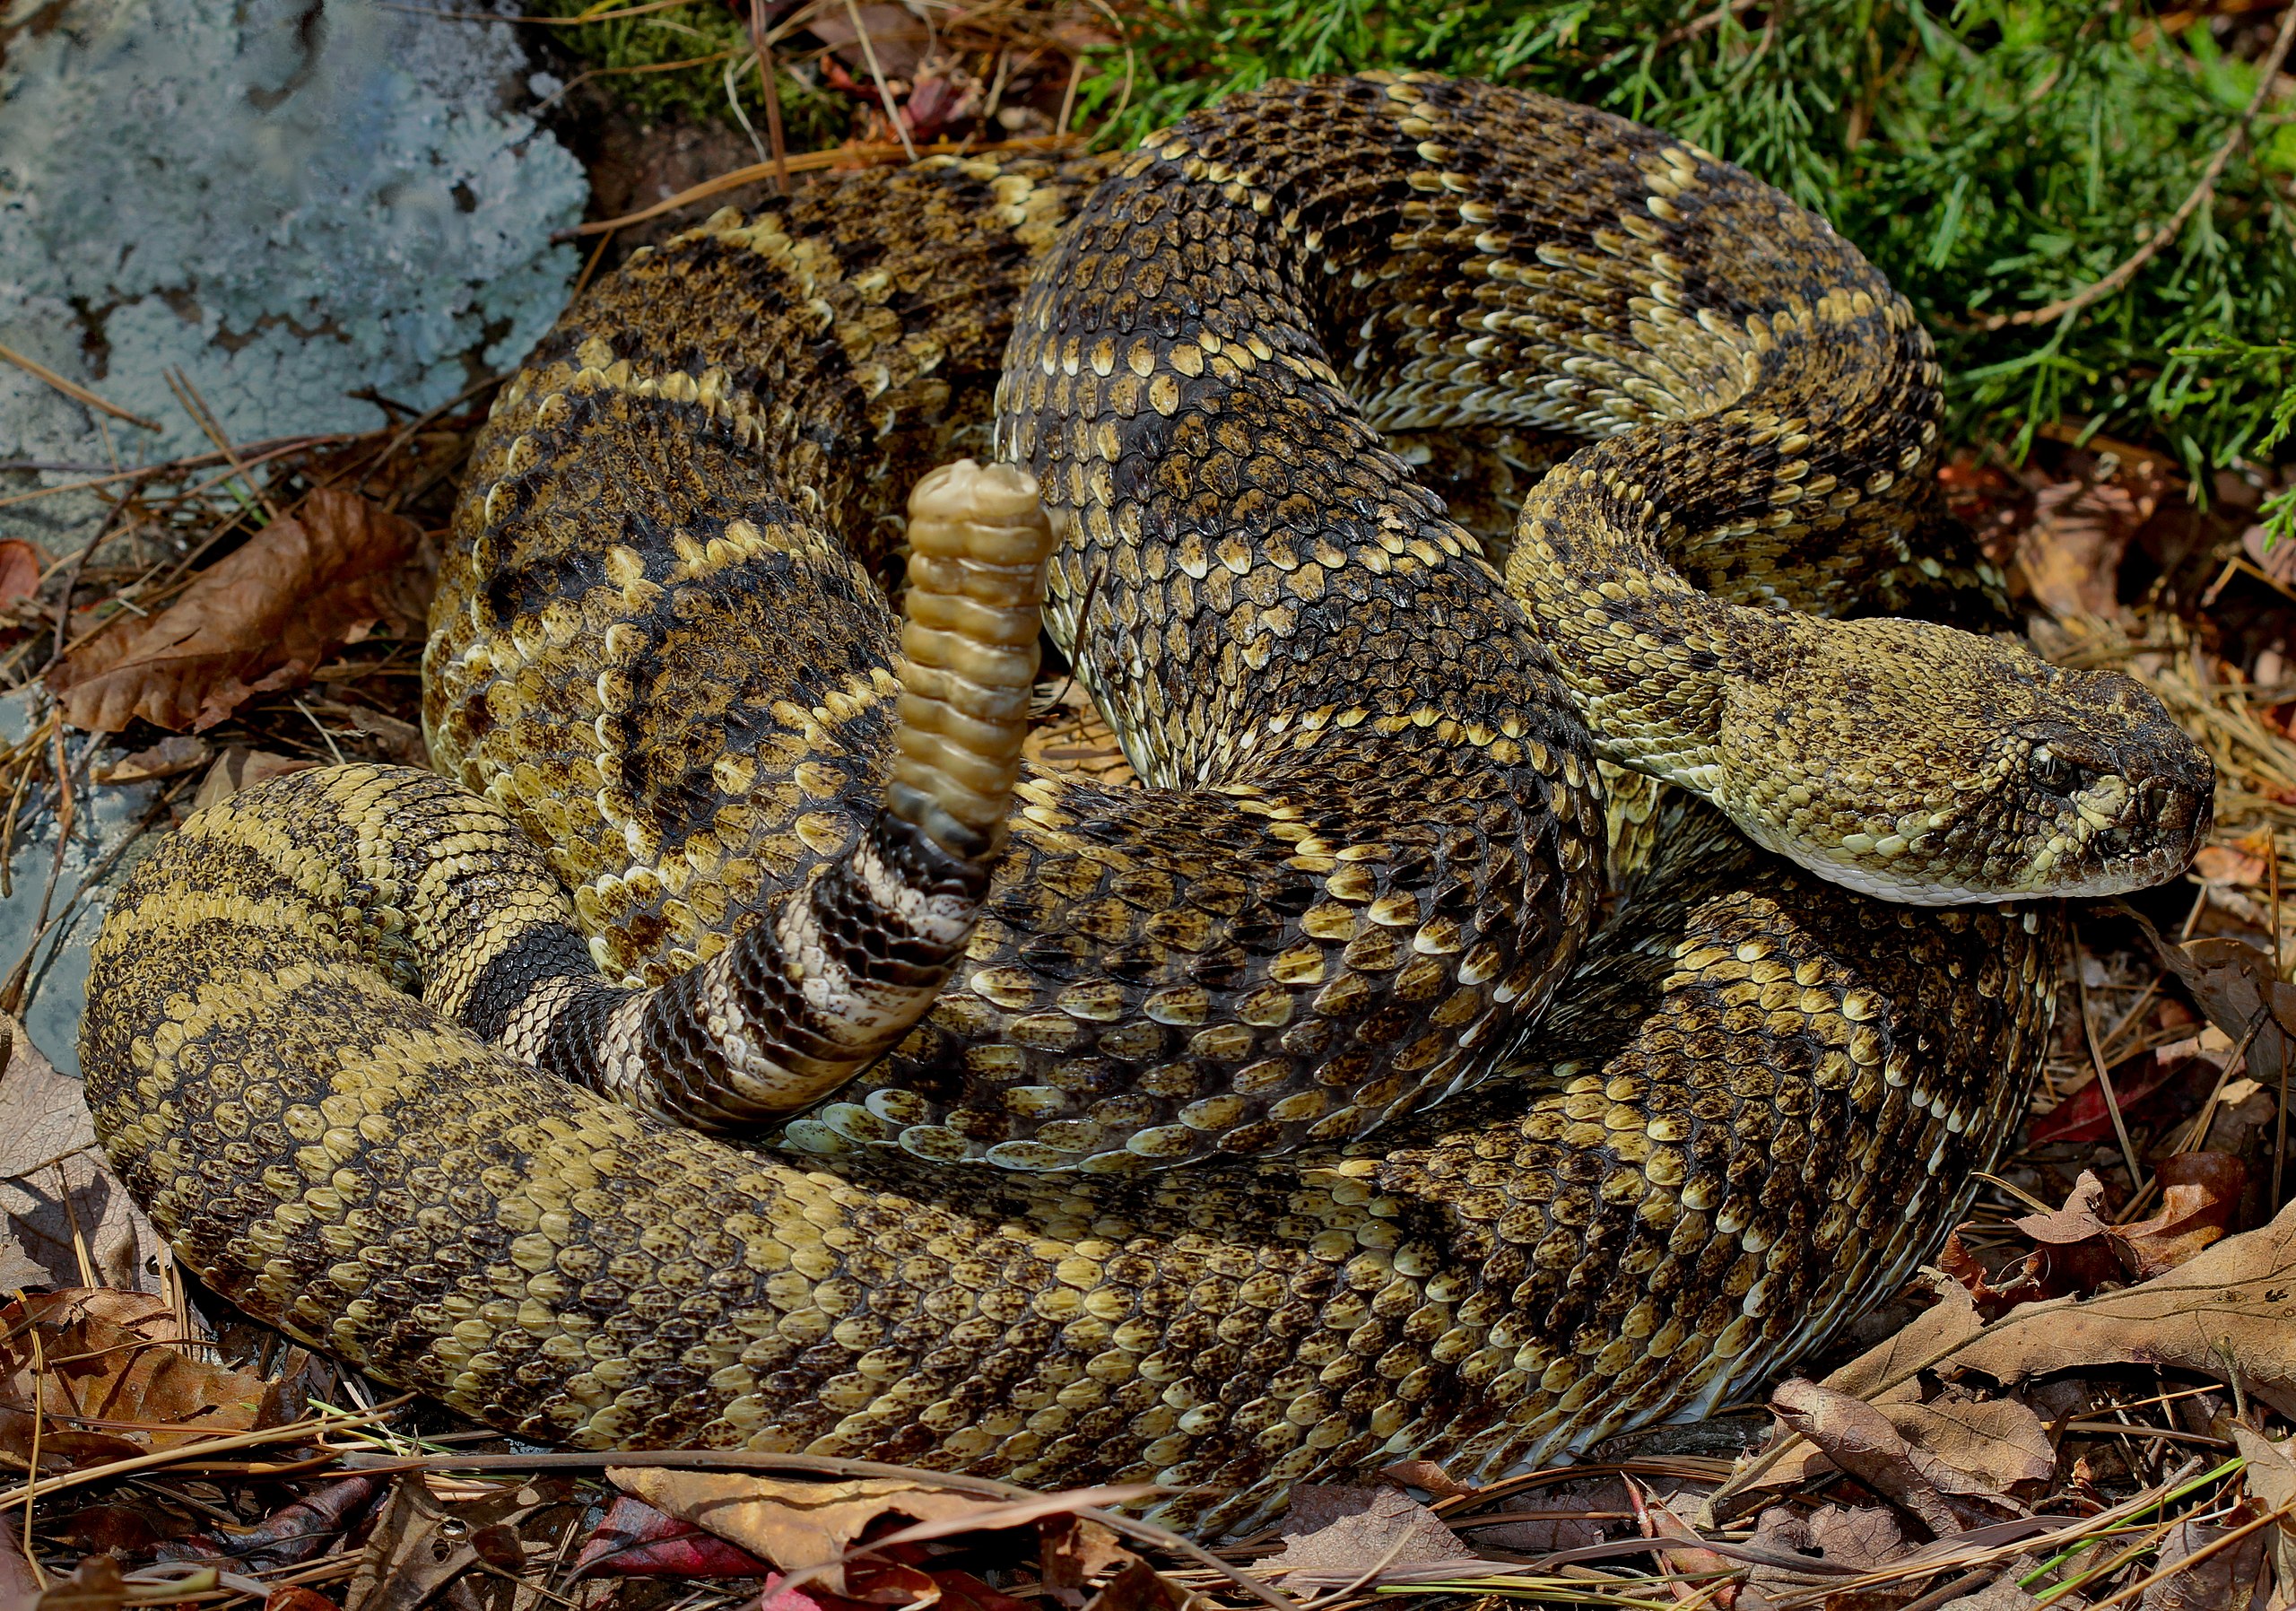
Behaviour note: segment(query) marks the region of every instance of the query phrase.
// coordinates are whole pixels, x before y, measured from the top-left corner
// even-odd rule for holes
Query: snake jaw
[[[1942,905],[2126,893],[2176,875],[2205,840],[2213,819],[2213,772],[2206,757],[2144,688],[2119,674],[2055,668],[2018,647],[1925,623],[1874,619],[1799,623],[1781,675],[1746,678],[1728,691],[1709,786],[1700,789],[1757,842],[1830,881],[1877,898],[1907,904]],[[1909,722],[1917,710],[1926,739],[1918,745],[1876,742],[1883,722]]]
[[[2034,893],[2087,899],[2119,894],[2156,884],[2181,872],[2207,837],[2213,822],[2214,774],[2206,754],[2171,723],[2150,694],[2120,678],[2107,678],[2101,689],[2109,711],[2126,724],[2114,734],[2109,721],[2088,732],[2018,735],[2026,744],[2022,773],[2025,788],[2035,800],[2059,802],[2057,830],[2031,857],[2021,879]]]

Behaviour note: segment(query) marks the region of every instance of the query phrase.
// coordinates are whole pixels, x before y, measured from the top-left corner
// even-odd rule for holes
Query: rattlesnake
[[[82,1056],[111,1160],[204,1278],[298,1337],[511,1431],[578,1445],[722,1443],[909,1460],[1040,1483],[1153,1477],[1174,1517],[1227,1528],[1265,1513],[1287,1485],[1409,1451],[1470,1475],[1726,1399],[1904,1275],[2004,1144],[2047,1037],[2057,927],[2051,906],[1907,904],[2127,890],[2177,870],[2209,824],[2208,766],[2135,685],[1914,621],[1812,619],[1912,597],[1940,570],[1911,540],[1931,512],[1941,405],[1932,349],[1904,300],[1817,218],[1698,148],[1597,112],[1492,87],[1378,74],[1239,95],[1113,159],[956,158],[838,179],[641,253],[578,303],[501,396],[474,457],[432,618],[425,717],[441,778],[376,766],[295,774],[193,818],[122,892],[98,948]],[[1595,440],[1532,489],[1501,573],[1380,434],[1561,429]],[[1013,766],[1032,658],[1036,490],[1057,528],[1046,615],[1144,786]],[[1669,779],[1822,878],[1748,847],[1704,805],[1675,801],[1656,863],[1583,958],[1605,858],[1605,764]],[[898,499],[924,467],[963,450],[1021,466],[935,480],[904,532]],[[912,669],[900,675],[883,577],[907,552]]]

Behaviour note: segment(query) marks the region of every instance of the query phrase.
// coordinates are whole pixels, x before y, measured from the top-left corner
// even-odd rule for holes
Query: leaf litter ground
[[[999,1484],[800,1456],[550,1453],[514,1442],[308,1354],[197,1290],[101,1166],[77,1092],[13,1024],[0,1092],[0,1610],[166,1604],[338,1607],[643,1606],[832,1611],[945,1604],[960,1611],[1175,1611],[1188,1606],[1353,1611],[1378,1601],[1782,1608],[2288,1606],[2295,1602],[2296,1235],[2285,1119],[2296,971],[2296,558],[2265,535],[2277,471],[2237,464],[2196,486],[2177,458],[2048,420],[2021,462],[1979,441],[1942,473],[1953,505],[2009,571],[2035,642],[2060,663],[2121,667],[2151,685],[2216,759],[2222,780],[2215,839],[2183,883],[2081,914],[2057,1040],[2020,1143],[1926,1275],[1794,1379],[1706,1424],[1615,1441],[1578,1465],[1468,1487],[1426,1461],[1299,1493],[1268,1536],[1205,1547],[1127,1515],[1135,1489],[1036,1495]],[[0,686],[49,689],[48,717],[0,754],[0,860],[42,820],[65,838],[93,789],[155,784],[150,831],[277,771],[350,758],[419,763],[420,622],[457,474],[491,394],[485,388],[371,436],[248,443],[106,481],[116,504],[94,542],[69,554],[0,543]],[[593,271],[718,203],[752,200],[785,175],[895,159],[934,142],[1064,144],[1083,82],[1100,120],[1121,120],[1115,20],[1096,7],[770,5],[723,48],[763,58],[778,92],[732,122],[645,124],[581,84],[566,100],[596,161]],[[1084,700],[1056,678],[1044,686],[1039,758],[1120,780],[1129,774]],[[696,12],[658,3],[587,8],[585,28],[624,30],[592,78],[654,71],[630,41]],[[0,980],[0,1009],[18,1007],[35,943]],[[1757,26],[1758,6],[1714,13]]]

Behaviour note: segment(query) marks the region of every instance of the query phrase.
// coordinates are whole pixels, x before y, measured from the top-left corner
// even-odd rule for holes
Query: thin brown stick
[[[772,48],[763,28],[763,0],[750,0],[747,19],[753,56],[760,75],[767,118],[769,151],[777,191],[783,196],[793,194]]]
[[[916,147],[894,102],[876,55],[870,34],[860,14],[856,0],[846,0],[846,8],[862,48],[865,60],[878,93],[882,108],[909,160],[913,162],[918,158]]]
[[[0,360],[13,364],[71,398],[112,417],[151,431],[159,432],[164,429],[161,424],[111,404],[91,390],[48,369],[28,356],[4,345],[0,345]]]
[[[611,245],[616,231],[609,231],[601,236],[590,255],[570,296],[570,302],[578,300],[591,282],[606,251]]]
[[[259,484],[255,482],[222,430],[220,420],[214,416],[186,371],[177,368],[168,372],[167,380],[189,414],[233,467],[251,495],[274,522],[282,518],[280,510]]]
[[[46,1588],[47,1579],[38,1563],[33,1543],[34,1516],[40,1476],[39,1462],[41,1436],[45,1417],[42,1407],[47,1372],[39,1331],[35,1327],[30,1333],[34,1375],[31,1397],[32,1424],[22,1535],[22,1553],[40,1587]]]
[[[2185,1136],[2179,1143],[2175,1152],[2181,1154],[2198,1150],[2213,1120],[2217,1104],[2226,1085],[2245,1067],[2246,1060],[2254,1041],[2270,1016],[2268,1009],[2259,1009],[2231,1057],[2221,1069],[2209,1094]]]
[[[1654,52],[1684,42],[1720,24],[1726,16],[1750,9],[1759,0],[1725,0],[1713,10],[1668,32],[1648,46]],[[1601,58],[1598,66],[1608,67],[1644,48],[1639,43],[1621,47]]]
[[[2176,211],[2137,250],[2105,276],[2073,294],[2039,308],[1994,316],[1982,322],[1984,330],[1996,331],[2010,327],[2036,325],[2069,318],[2126,286],[2161,251],[2176,239],[2194,214],[2207,203],[2231,159],[2245,141],[2251,126],[2271,94],[2277,75],[2296,38],[2296,5],[2284,13],[2249,103],[2213,153],[2197,182]]]
[[[202,1456],[226,1450],[291,1441],[312,1433],[352,1430],[384,1420],[413,1400],[416,1395],[407,1392],[377,1406],[372,1411],[355,1415],[309,1417],[282,1426],[211,1439],[65,1474],[37,1487],[42,1496],[164,1466],[191,1462]],[[0,1493],[0,1512],[26,1502],[34,1495],[34,1484]],[[314,1462],[297,1462],[298,1468]]]
[[[2230,1531],[2169,1565],[2097,1602],[2092,1611],[2109,1611],[2109,1607],[2127,1603],[2157,1583],[2187,1571],[2260,1529],[2296,1511],[2296,1500],[2292,1501]]]
[[[2075,981],[2085,1043],[2122,1153],[2130,1173],[2132,1193],[2141,1192],[2144,1185],[2144,1173],[2129,1136],[2107,1065],[2102,1057],[2091,1009],[2085,974],[2081,963],[2087,954],[2076,943]]]

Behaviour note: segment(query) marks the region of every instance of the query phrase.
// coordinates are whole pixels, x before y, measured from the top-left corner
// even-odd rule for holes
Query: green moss
[[[1752,170],[1833,220],[1909,295],[1940,340],[1960,433],[1993,436],[2022,453],[2044,423],[2158,440],[2195,471],[2292,447],[2257,425],[2282,392],[2280,371],[2249,355],[2296,342],[2296,259],[2289,187],[2296,170],[2296,120],[2266,116],[2181,236],[2126,288],[2062,320],[1987,330],[1987,319],[2048,306],[2108,274],[2175,212],[2255,91],[2257,65],[2226,56],[2203,23],[2169,39],[2140,10],[2079,0],[1118,0],[1131,48],[1095,52],[1077,99],[1076,123],[1101,143],[1126,143],[1223,95],[1278,77],[1384,66],[1482,76],[1592,103],[1671,129]],[[562,30],[561,40],[588,63],[615,70],[746,48],[740,13],[719,0]],[[721,64],[672,73],[617,73],[606,83],[640,112],[726,117]],[[842,138],[850,109],[785,74],[779,86],[793,151]],[[539,0],[535,13],[578,15],[586,0]]]
[[[617,17],[552,30],[552,42],[567,49],[629,109],[641,117],[731,120],[726,82],[726,65],[747,59],[751,45],[744,12],[718,0],[696,0],[640,15]],[[850,108],[784,69],[776,74],[786,140],[793,152],[814,149],[845,138]],[[568,18],[632,9],[629,0],[528,0],[527,15]],[[755,71],[736,69],[735,89],[742,96],[743,111],[762,136],[764,123]]]
[[[2260,124],[2257,146],[2233,158],[2209,206],[2127,288],[2064,320],[1988,331],[1987,318],[2044,307],[2108,274],[2177,209],[2255,90],[2256,65],[2226,57],[2202,25],[2171,40],[2135,7],[2107,8],[2087,0],[1813,0],[1718,9],[1711,0],[1472,0],[1468,3],[1277,0],[1233,6],[1198,0],[1135,0],[1130,105],[1099,135],[1126,142],[1222,95],[1277,77],[1383,66],[1485,76],[1592,103],[1671,129],[1754,170],[1832,219],[1912,298],[1941,341],[1961,431],[1996,435],[2021,451],[2048,422],[2161,440],[2196,471],[2288,443],[2255,429],[2280,387],[2248,353],[2296,339],[2296,278],[2287,178],[2296,171],[2296,122]],[[1116,106],[1126,81],[1123,52],[1100,54],[1080,100],[1088,120]]]

